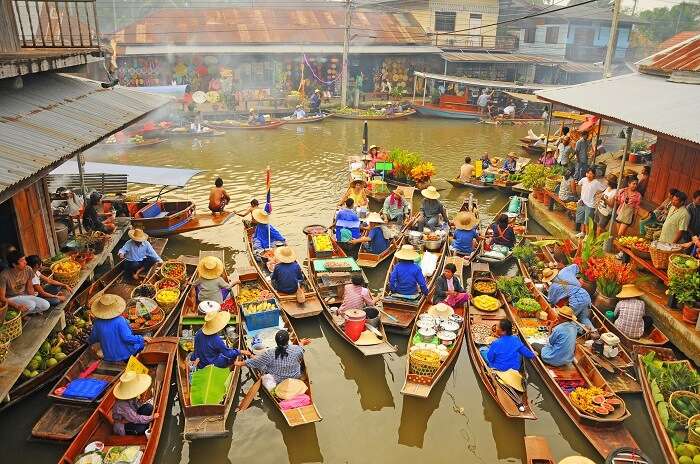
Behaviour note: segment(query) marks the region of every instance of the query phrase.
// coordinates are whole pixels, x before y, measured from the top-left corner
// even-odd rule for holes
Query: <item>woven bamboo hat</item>
[[[104,294],[91,303],[91,312],[93,316],[99,319],[112,319],[122,314],[126,307],[126,302],[122,297],[112,294]]]
[[[585,457],[581,456],[572,456],[562,459],[564,460],[559,461],[559,464],[595,464],[595,462]]]
[[[269,224],[270,220],[270,215],[260,208],[257,208],[252,211],[252,216],[255,221],[262,224]]]
[[[382,218],[380,214],[376,212],[370,212],[365,220],[369,223],[383,223],[385,222]]]
[[[279,398],[283,400],[288,400],[293,398],[306,392],[308,388],[306,384],[301,380],[292,378],[288,378],[279,383],[275,388],[275,395]]]
[[[149,236],[141,229],[136,228],[128,231],[128,236],[133,240],[137,242],[144,242],[148,240]]]
[[[432,316],[441,318],[442,319],[446,319],[450,316],[454,314],[453,308],[448,305],[444,303],[439,303],[432,306],[428,309],[427,313]]]
[[[506,370],[508,371],[496,371],[496,375],[500,381],[514,389],[520,392],[524,392],[522,381],[522,376],[517,370],[511,369]]]
[[[556,277],[558,273],[557,269],[548,268],[544,268],[542,272],[542,281],[545,282],[550,282]]]
[[[470,212],[463,211],[457,214],[454,220],[456,230],[470,230],[474,228],[478,222],[474,214]]]
[[[129,400],[137,397],[149,389],[153,379],[147,374],[138,374],[134,372],[128,371],[121,375],[113,391],[114,396],[118,399],[123,400]]]
[[[578,320],[577,319],[575,314],[572,308],[568,306],[562,306],[564,307],[557,308],[557,315],[560,317],[574,321]]]
[[[382,340],[378,338],[374,332],[368,330],[364,330],[360,335],[359,339],[353,343],[359,346],[367,346],[374,345],[382,343]]]
[[[438,199],[440,198],[440,194],[435,187],[431,185],[425,189],[421,190],[421,194],[425,197],[431,199]]]
[[[419,255],[412,245],[403,245],[395,254],[396,258],[403,260],[413,261],[419,257]]]
[[[621,291],[617,294],[617,298],[633,298],[641,296],[645,293],[634,284],[623,284]]]
[[[224,268],[223,262],[218,257],[214,256],[205,256],[199,261],[197,269],[200,276],[206,279],[215,279],[219,277],[223,274]]]
[[[230,319],[231,315],[228,311],[217,311],[215,312],[210,312],[206,314],[204,320],[204,324],[202,327],[202,332],[206,335],[212,335],[217,333],[221,331],[228,323]]]
[[[295,251],[291,247],[287,246],[283,246],[275,248],[274,252],[274,256],[277,261],[283,263],[291,263],[296,261],[297,257]]]

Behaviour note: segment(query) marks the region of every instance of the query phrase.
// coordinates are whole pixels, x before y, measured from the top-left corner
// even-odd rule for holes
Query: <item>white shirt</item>
[[[598,211],[605,216],[609,216],[612,211],[612,207],[608,206],[608,201],[615,197],[617,193],[617,189],[614,189],[608,186],[602,194],[601,200],[598,206]]]
[[[486,94],[481,94],[478,98],[477,102],[478,106],[482,106],[483,107],[487,106],[490,97]]]
[[[505,107],[503,111],[504,114],[506,115],[510,115],[514,114],[515,111],[515,107],[512,105],[508,105],[510,106]]]
[[[303,119],[306,115],[305,111],[303,109],[299,109],[294,112],[294,116],[298,119]]]
[[[580,197],[585,206],[592,208],[596,207],[595,201],[595,197],[598,192],[602,192],[607,188],[604,184],[597,179],[592,180],[594,181],[589,181],[587,177],[583,177],[578,183],[581,188],[581,195]]]

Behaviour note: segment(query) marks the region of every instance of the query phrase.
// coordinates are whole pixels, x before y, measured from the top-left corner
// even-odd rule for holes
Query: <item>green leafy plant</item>
[[[531,163],[526,166],[523,170],[522,183],[525,188],[530,189],[542,189],[544,186],[547,178],[551,173],[551,168],[548,167],[541,164]]]
[[[572,261],[578,265],[583,277],[590,282],[592,282],[586,274],[586,271],[590,261],[593,258],[600,258],[605,255],[604,248],[604,244],[610,237],[609,231],[604,232],[598,235],[595,232],[595,227],[591,218],[589,217],[587,227],[588,232],[581,243],[580,247],[581,253]]]
[[[225,396],[230,381],[231,373],[230,369],[218,368],[213,365],[209,365],[204,368],[195,371],[192,376],[190,391],[190,400],[192,405],[217,405],[221,403]]]
[[[686,275],[672,278],[669,285],[668,293],[674,297],[679,304],[694,307],[700,306],[700,273],[692,273]]]
[[[496,279],[497,288],[501,293],[509,297],[514,301],[524,297],[530,296],[530,293],[524,282],[524,278],[521,276],[516,276],[510,277],[506,276],[502,276]]]
[[[633,142],[630,147],[630,152],[633,153],[637,153],[639,152],[648,150],[649,145],[647,141],[643,140],[638,140],[634,142]]]
[[[388,155],[388,161],[392,162],[394,166],[393,175],[399,178],[408,178],[412,170],[422,162],[421,155],[399,148],[393,148]]]
[[[400,82],[395,85],[392,89],[390,93],[390,96],[394,98],[400,98],[404,95],[406,94],[406,87],[404,83]]]
[[[515,258],[524,262],[529,267],[536,266],[538,259],[536,253],[535,247],[526,243],[525,245],[519,245],[514,247],[512,253]]]

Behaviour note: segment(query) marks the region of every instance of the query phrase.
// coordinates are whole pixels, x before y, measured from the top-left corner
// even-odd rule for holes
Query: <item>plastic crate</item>
[[[262,302],[254,302],[243,305],[242,310],[246,325],[248,330],[253,331],[271,327],[278,326],[279,322],[280,312],[277,301],[274,299],[269,299],[266,301],[276,306],[275,308],[264,312],[252,313],[248,313],[248,307],[261,303]]]
[[[76,379],[71,381],[67,386],[62,396],[65,398],[70,398],[92,400],[97,399],[105,390],[108,386],[109,382],[100,379],[86,378],[84,379]]]

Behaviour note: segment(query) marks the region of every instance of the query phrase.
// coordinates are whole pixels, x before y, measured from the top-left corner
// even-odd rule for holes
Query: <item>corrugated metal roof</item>
[[[179,44],[196,45],[219,44],[338,44],[344,41],[345,8],[332,7],[322,8],[269,8],[229,8],[207,9],[202,8],[180,9],[161,9],[113,34],[119,45],[154,44]],[[370,44],[425,44],[430,43],[424,30],[410,13],[397,13],[352,11],[352,23],[353,45]]]
[[[439,74],[420,72],[417,71],[413,73],[419,77],[441,81],[460,83],[468,85],[493,88],[494,89],[535,90],[555,87],[555,86],[544,84],[532,84],[520,85],[510,82],[486,80],[464,77],[452,76]]]
[[[630,125],[645,131],[674,137],[700,145],[700,124],[698,124],[697,111],[700,106],[700,85],[683,84],[668,81],[661,77],[634,73],[601,80],[593,81],[571,86],[537,91],[536,95],[548,101],[558,103],[589,113]]]
[[[602,74],[603,68],[595,64],[589,63],[584,63],[566,62],[560,65],[560,69],[565,72],[570,73],[597,73]]]
[[[43,170],[56,165],[67,158],[118,131],[140,117],[168,103],[169,98],[134,91],[123,88],[103,89],[98,82],[61,74],[43,73],[24,77],[24,86],[20,90],[0,90],[0,192],[4,197],[9,188]]]
[[[669,48],[638,62],[640,71],[643,72],[656,73],[668,75],[676,71],[685,71],[696,72],[700,71],[700,32],[693,37],[689,38]]]
[[[700,31],[683,31],[667,39],[660,44],[657,49],[660,51],[663,51],[674,46],[679,44],[700,34]]]
[[[244,44],[222,45],[182,45],[172,44],[164,45],[159,44],[155,45],[132,45],[124,47],[120,56],[185,54],[246,54],[255,55],[278,54],[300,54],[304,53],[313,55],[326,54],[342,54],[343,50],[342,44],[303,45],[299,44]],[[357,45],[353,44],[349,50],[350,55],[369,54],[439,54],[442,50],[432,45]]]
[[[564,61],[536,55],[511,53],[493,53],[461,52],[444,52],[440,54],[442,58],[450,62],[472,62],[495,63],[527,63],[554,64],[561,63]]]

